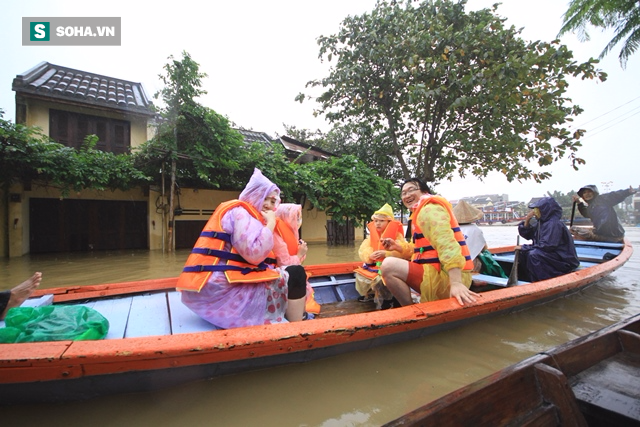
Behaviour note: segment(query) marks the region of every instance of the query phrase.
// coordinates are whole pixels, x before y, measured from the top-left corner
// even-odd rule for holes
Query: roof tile
[[[60,66],[43,62],[26,72],[16,76],[13,81],[12,89],[18,93],[71,100],[76,103],[80,103],[98,107],[104,107],[149,115],[154,115],[151,102],[147,97],[141,84],[124,80]]]

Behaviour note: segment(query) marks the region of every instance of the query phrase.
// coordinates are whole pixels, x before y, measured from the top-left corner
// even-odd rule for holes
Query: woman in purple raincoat
[[[525,244],[520,247],[519,267],[518,272],[521,280],[534,281],[544,280],[568,273],[576,269],[580,263],[578,259],[572,237],[568,229],[561,219],[562,215],[562,209],[555,199],[548,197],[544,197],[528,206],[532,210],[518,226],[519,235],[526,239],[533,240],[532,244]],[[531,220],[535,215],[537,223]]]
[[[219,328],[231,328],[302,320],[304,310],[306,291],[306,276],[302,266],[291,266],[286,268],[276,269],[280,274],[279,278],[261,282],[247,283],[229,282],[224,271],[213,271],[200,291],[182,291],[182,302],[198,315]],[[262,214],[263,221],[254,217],[242,206],[233,207],[221,216],[222,233],[229,236],[230,241],[225,243],[224,250],[228,252],[233,248],[248,264],[260,265],[272,252],[274,245],[275,210],[280,203],[280,190],[256,168],[250,180],[238,199],[249,204]],[[216,265],[225,265],[224,259]]]

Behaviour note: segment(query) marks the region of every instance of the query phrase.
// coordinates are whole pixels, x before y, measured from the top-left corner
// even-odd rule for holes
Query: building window
[[[61,144],[79,149],[82,145],[86,136],[93,134],[98,135],[97,149],[107,152],[112,152],[118,154],[128,152],[130,147],[130,123],[126,121],[71,112],[51,109],[50,112],[50,129],[49,136],[56,141]]]

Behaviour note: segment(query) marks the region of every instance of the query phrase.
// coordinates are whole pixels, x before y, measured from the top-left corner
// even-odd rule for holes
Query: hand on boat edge
[[[457,281],[452,281],[450,284],[450,296],[456,299],[460,305],[464,306],[465,302],[468,303],[472,303],[476,302],[476,297],[481,297],[481,295],[472,291],[468,288],[461,282]]]

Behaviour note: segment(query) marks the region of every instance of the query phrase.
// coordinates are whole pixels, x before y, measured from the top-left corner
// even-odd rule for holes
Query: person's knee
[[[305,297],[306,293],[306,273],[303,266],[298,265],[289,266],[284,269],[289,273],[288,288],[288,299],[297,299]]]
[[[393,275],[398,272],[399,265],[398,261],[403,261],[397,258],[388,257],[383,260],[380,267],[381,275],[384,277],[388,277]]]

